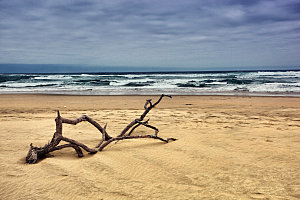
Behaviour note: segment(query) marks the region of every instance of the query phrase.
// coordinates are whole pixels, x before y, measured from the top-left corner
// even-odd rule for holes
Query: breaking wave
[[[168,72],[152,73],[110,73],[60,74],[0,74],[0,93],[48,93],[71,94],[89,94],[93,95],[112,94],[159,94],[163,93],[172,94],[187,94],[191,95],[214,94],[236,94],[240,93],[247,94],[268,94],[293,95],[300,96],[300,71],[255,71],[253,72],[176,72],[172,73]]]

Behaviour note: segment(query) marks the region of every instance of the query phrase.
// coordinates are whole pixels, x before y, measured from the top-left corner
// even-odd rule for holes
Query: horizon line
[[[169,67],[145,66],[141,67],[133,66],[95,66],[85,65],[63,64],[26,64],[0,63],[0,73],[13,74],[11,73],[19,74],[23,73],[24,74],[62,74],[66,73],[70,74],[91,73],[143,73],[164,73],[197,72],[201,72],[205,73],[210,72],[240,72],[263,71],[300,71],[300,66],[256,66],[222,67],[198,67],[198,69],[195,67]]]
[[[101,75],[110,74],[135,74],[150,73],[154,74],[163,73],[170,74],[188,73],[219,73],[223,72],[227,73],[236,72],[279,72],[296,71],[300,71],[300,69],[263,69],[261,70],[189,70],[183,71],[185,70],[171,71],[122,71],[116,72],[118,71],[104,72],[83,72],[85,71],[77,72],[0,72],[0,74],[97,74]]]

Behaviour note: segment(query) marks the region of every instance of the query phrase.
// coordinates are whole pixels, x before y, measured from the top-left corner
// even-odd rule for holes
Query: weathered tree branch
[[[157,128],[151,125],[146,124],[148,123],[137,121],[137,123],[149,128],[153,129],[154,131],[155,129],[155,135],[156,137],[159,131]]]
[[[128,139],[132,139],[147,138],[157,139],[162,141],[166,143],[168,143],[169,141],[173,141],[177,140],[174,138],[170,138],[164,139],[160,137],[153,135],[137,135],[135,136],[124,136],[112,138],[102,145],[99,149],[99,151],[101,151],[109,144],[114,141],[116,141]]]
[[[67,119],[65,118],[61,118],[63,124],[64,123],[75,125],[83,121],[87,121],[88,122],[97,128],[101,133],[105,135],[105,139],[107,140],[111,138],[108,134],[105,129],[100,126],[102,125],[100,125],[95,121],[89,117],[85,115],[81,116],[81,117],[74,120]]]
[[[120,137],[126,134],[129,129],[139,122],[143,121],[145,117],[151,110],[153,108],[162,100],[162,98],[166,96],[167,97],[172,98],[171,96],[162,94],[158,100],[153,104],[151,103],[151,99],[147,100],[146,99],[146,103],[144,107],[145,109],[144,113],[140,116],[141,117],[134,120],[126,126],[124,130],[117,136]],[[148,105],[149,103],[149,107]]]
[[[83,157],[83,153],[81,149],[76,145],[72,144],[66,144],[58,146],[57,146],[53,148],[53,151],[60,150],[64,148],[70,147],[74,148],[76,152],[78,155],[78,157]]]
[[[128,134],[129,137],[137,127],[138,128],[141,124],[142,123],[140,123],[137,124],[133,127],[132,128]],[[149,120],[149,119],[143,123],[147,124]]]
[[[146,116],[151,110],[153,108],[160,103],[163,97],[173,98],[168,95],[161,95],[159,99],[153,104],[151,99],[147,100],[144,106],[145,110],[142,115],[138,118],[129,123],[121,132],[118,136],[112,137],[106,132],[107,124],[103,127],[91,118],[86,115],[82,115],[82,116],[74,120],[68,119],[61,117],[60,113],[61,112],[57,111],[57,116],[55,120],[56,124],[56,131],[53,136],[50,142],[43,147],[35,147],[30,144],[30,148],[26,157],[26,163],[30,164],[34,164],[40,159],[44,157],[48,153],[70,147],[74,149],[78,155],[78,157],[82,157],[83,155],[81,148],[90,153],[93,154],[103,150],[109,144],[114,141],[118,141],[122,140],[131,139],[148,138],[157,139],[167,143],[170,141],[175,141],[175,138],[170,138],[164,139],[157,136],[159,130],[155,127],[148,124],[149,120],[143,121]],[[90,148],[83,144],[75,140],[62,136],[62,125],[63,123],[75,125],[86,120],[88,122],[98,129],[102,136],[100,141],[95,148]],[[140,135],[132,136],[133,131],[140,126],[140,124],[155,131],[155,135]],[[67,142],[67,144],[59,145],[61,141]],[[127,134],[128,130],[130,132]]]
[[[97,153],[97,151],[99,150],[90,148],[83,144],[75,140],[71,139],[61,136],[61,140],[65,141],[77,146],[82,148],[86,151],[90,153]]]

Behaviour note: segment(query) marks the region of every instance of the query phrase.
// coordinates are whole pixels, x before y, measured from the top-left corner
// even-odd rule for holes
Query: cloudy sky
[[[31,64],[60,64],[82,66],[108,66],[144,68],[151,67],[166,67],[172,69],[191,69],[195,70],[222,69],[252,69],[261,67],[288,68],[300,66],[300,0],[294,0],[103,0],[99,1],[91,0],[82,1],[60,0],[0,0],[0,63]]]

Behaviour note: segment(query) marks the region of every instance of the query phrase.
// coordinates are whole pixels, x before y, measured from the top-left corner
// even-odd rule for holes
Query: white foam
[[[194,73],[186,74],[180,74],[176,73],[168,74],[121,74],[117,75],[113,74],[105,74],[101,75],[91,74],[86,74],[76,75],[72,74],[40,75],[32,75],[36,77],[29,79],[23,79],[16,81],[11,81],[0,83],[0,93],[11,92],[39,93],[84,94],[159,94],[163,93],[178,94],[228,94],[235,94],[241,91],[245,93],[263,93],[267,94],[272,93],[279,93],[283,95],[287,93],[291,93],[295,94],[300,93],[300,72],[296,71],[290,71],[288,72],[249,72],[217,73],[206,73],[198,74]],[[248,84],[227,84],[226,79],[233,79],[233,75],[238,80],[252,80],[255,82]],[[191,81],[195,81],[195,84],[205,84],[205,87],[178,87],[178,84],[185,84]],[[110,85],[99,85],[89,84],[89,80],[110,81]],[[129,83],[146,83],[153,82],[146,86],[134,87],[125,85]],[[272,83],[263,83],[264,80],[271,81],[275,81]],[[48,84],[57,84],[57,86],[51,86],[47,87]],[[88,82],[77,82],[86,80]],[[213,81],[208,83],[207,80]],[[35,87],[40,85],[42,87]]]

